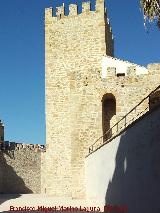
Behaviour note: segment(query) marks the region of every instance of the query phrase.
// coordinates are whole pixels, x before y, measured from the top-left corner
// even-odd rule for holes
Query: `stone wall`
[[[159,152],[160,154],[160,107],[159,107],[150,112],[149,112],[127,128],[124,132],[109,143],[103,146],[95,152],[88,156],[85,160],[86,182],[87,194],[87,198],[98,201],[102,204],[116,206],[114,205],[123,206],[127,206],[129,213],[141,212],[150,213],[150,212],[159,213],[160,193],[160,172],[159,167],[160,157]]]
[[[115,58],[114,58],[110,56],[103,56],[102,61],[102,78],[106,78],[106,77],[108,73],[107,74],[107,69],[111,67],[115,67],[116,69],[116,74],[121,73],[125,73],[123,74],[127,75],[127,71],[129,67],[135,67],[136,69],[136,75],[145,74],[149,73],[148,72],[147,68],[143,66],[138,65],[130,62]]]
[[[19,144],[12,142],[5,142],[5,150],[1,150],[0,153],[0,193],[9,194],[16,194],[21,193],[19,194],[32,193],[40,193],[41,191],[41,154],[44,150],[45,149],[41,149],[39,145],[25,144]]]
[[[85,185],[81,185],[82,182],[80,182],[81,178],[85,179],[84,172],[84,158],[88,151],[88,147],[96,141],[99,137],[103,135],[102,114],[103,116],[102,105],[102,99],[105,94],[109,96],[112,95],[115,97],[116,103],[116,113],[111,122],[110,126],[114,125],[118,121],[160,84],[160,65],[156,64],[148,65],[148,74],[136,75],[136,71],[135,67],[130,67],[128,70],[127,76],[122,76],[118,77],[115,72],[115,69],[107,70],[110,71],[105,79],[101,78],[100,74],[94,70],[89,73],[83,73],[83,77],[80,79],[76,79],[76,74],[72,81],[75,86],[70,92],[71,112],[70,116],[71,118],[71,140],[73,141],[72,146],[73,154],[72,152],[73,159],[72,164],[73,168],[78,168],[74,171],[77,173],[72,176],[76,184],[86,190]],[[138,109],[136,113],[140,112],[146,109],[148,105],[149,100],[146,100]],[[134,112],[129,119],[130,120],[135,117]],[[81,165],[81,170],[79,169],[79,165]],[[101,71],[100,67],[99,69],[100,73]],[[74,185],[73,187],[78,188]]]
[[[52,8],[46,9],[45,14],[45,49],[46,79],[46,142],[47,146],[46,163],[46,187],[47,193],[50,193],[56,196],[79,197],[84,197],[85,192],[83,167],[84,151],[86,144],[83,138],[79,139],[83,133],[79,131],[82,127],[82,123],[87,121],[81,117],[81,103],[85,102],[86,98],[85,92],[87,83],[90,78],[88,75],[96,75],[101,64],[101,55],[113,55],[113,43],[111,29],[105,19],[104,1],[100,0],[97,0],[96,11],[90,11],[90,3],[86,2],[82,4],[82,13],[77,15],[77,5],[70,5],[69,8],[70,11],[68,16],[64,16],[64,7],[57,8],[57,17],[52,17]],[[85,116],[87,116],[87,111]]]
[[[64,7],[57,8],[57,17],[52,17],[52,8],[46,9],[45,14],[45,67],[46,65],[45,80],[46,110],[46,140],[47,150],[45,156],[45,165],[46,171],[43,178],[43,189],[48,194],[61,197],[84,198],[86,193],[84,166],[84,160],[90,145],[103,134],[102,115],[103,115],[102,104],[102,99],[104,95],[109,96],[114,96],[116,104],[116,111],[111,121],[110,126],[119,120],[135,106],[154,89],[160,84],[160,64],[155,64],[149,65],[147,69],[128,62],[121,61],[114,67],[112,67],[114,63],[108,65],[103,64],[103,68],[107,72],[106,76],[102,78],[102,66],[103,58],[106,54],[112,56],[113,54],[113,43],[111,30],[105,18],[104,0],[97,0],[96,11],[90,11],[88,2],[82,4],[83,9],[82,13],[77,15],[77,5],[70,5],[70,12],[68,16],[64,16]],[[123,67],[125,63],[124,75],[117,75],[120,64],[121,62]],[[148,105],[148,100],[141,106],[140,111],[144,110]]]

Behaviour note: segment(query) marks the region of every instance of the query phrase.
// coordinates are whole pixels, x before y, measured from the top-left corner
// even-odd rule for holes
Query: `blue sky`
[[[70,3],[73,3],[77,1],[43,0],[0,0],[0,68],[1,84],[0,95],[1,99],[0,110],[0,118],[3,122],[5,126],[5,140],[29,143],[34,143],[45,144],[45,115],[44,102],[45,98],[44,83],[44,30],[44,8],[53,6],[60,5],[64,2],[66,6]],[[115,0],[108,0],[107,3],[108,12],[115,40],[115,57],[130,61],[142,65],[146,65],[149,63],[160,62],[160,31],[154,26],[149,27],[149,33],[146,32],[143,25],[143,17],[140,11],[139,0],[123,0],[119,1]],[[82,2],[79,0],[78,3]]]

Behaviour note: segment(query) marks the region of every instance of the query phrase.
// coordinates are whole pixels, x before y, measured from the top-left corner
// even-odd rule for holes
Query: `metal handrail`
[[[157,91],[159,88],[160,90],[160,85],[154,89],[150,94],[143,99],[133,108],[124,116],[114,125],[108,130],[99,138],[89,147],[89,154],[93,152],[94,151],[93,149],[95,144],[106,135],[111,132],[114,127],[117,126],[117,133],[118,131],[118,125],[121,121],[125,119],[124,130],[127,126],[127,121],[126,123],[127,117],[127,116],[133,112],[135,110],[136,112],[137,107],[141,105],[144,101]],[[104,144],[105,144],[110,140],[113,135],[112,133],[112,136],[103,143]],[[145,110],[149,108],[147,106],[147,108]],[[143,110],[142,112],[139,114],[142,114]]]

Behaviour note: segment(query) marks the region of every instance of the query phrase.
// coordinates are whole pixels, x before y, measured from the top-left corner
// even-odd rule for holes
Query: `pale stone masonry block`
[[[101,12],[101,14],[102,16],[105,9],[105,5],[104,0],[96,0],[96,10],[97,12]]]
[[[154,64],[149,64],[147,67],[149,71],[150,76],[151,75],[160,74],[160,64],[156,63],[152,63]]]
[[[65,13],[65,9],[64,6],[60,6],[62,7],[57,7],[56,10],[56,14],[58,19],[62,19],[60,18],[64,17]]]
[[[112,67],[113,68],[108,68],[107,71],[107,77],[115,77],[116,75],[116,68]]]
[[[45,11],[45,26],[46,30],[47,28],[50,24],[52,24],[53,21],[57,21],[57,17],[54,17],[53,14],[53,8],[52,7],[50,8],[46,8]]]
[[[50,19],[52,17],[53,13],[53,8],[51,6],[50,8],[46,8],[45,11],[45,20]]]
[[[133,67],[128,67],[126,75],[128,76],[132,76],[135,77],[136,75],[136,67],[132,66]]]
[[[91,8],[91,2],[89,1],[87,2],[82,2],[82,12],[89,12]]]
[[[78,6],[75,4],[70,4],[69,7],[69,16],[74,16],[78,15]]]

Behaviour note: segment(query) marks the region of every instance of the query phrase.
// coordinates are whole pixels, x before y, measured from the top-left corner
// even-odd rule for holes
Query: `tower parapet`
[[[148,68],[149,75],[155,75],[155,74],[159,75],[160,73],[160,64],[158,63],[150,63],[152,64],[148,64],[147,68]],[[159,79],[159,76],[158,77]]]
[[[113,78],[116,77],[116,68],[115,67],[111,67],[107,69],[107,79],[109,77]]]
[[[96,0],[95,11],[91,11],[91,3],[90,1],[84,2],[82,2],[82,12],[79,14],[78,13],[78,5],[76,4],[69,4],[69,12],[68,16],[66,15],[65,14],[65,6],[64,4],[61,6],[56,7],[56,13],[54,17],[53,12],[53,8],[49,7],[51,8],[46,8],[45,11],[45,15],[46,19],[48,17],[52,17],[54,21],[57,21],[65,17],[65,18],[68,17],[73,16],[84,14],[89,14],[91,12],[102,12],[102,16],[104,11],[105,11],[105,7],[104,0]]]
[[[136,66],[131,66],[127,68],[127,73],[126,71],[127,76],[134,77],[136,77]]]
[[[91,2],[89,1],[87,2],[82,2],[82,13],[86,12],[90,12],[91,10]]]
[[[74,16],[78,15],[78,8],[77,4],[70,4],[69,7],[69,16]]]
[[[105,5],[104,0],[96,0],[96,10],[95,8],[96,12],[104,12],[105,10]]]
[[[64,4],[63,6],[57,7],[56,8],[56,15],[58,20],[64,17],[65,13],[65,9]]]
[[[31,150],[37,152],[42,151],[40,152],[45,152],[45,147],[44,145],[36,144],[30,144],[20,143],[14,142],[6,141],[4,142],[5,148],[5,150],[10,150],[14,151],[19,150],[19,151],[27,149],[25,150]]]
[[[51,7],[49,8],[45,8],[45,21],[46,27],[48,23],[49,25],[52,21],[53,22],[57,21],[57,17],[54,17],[53,14],[53,8]]]

